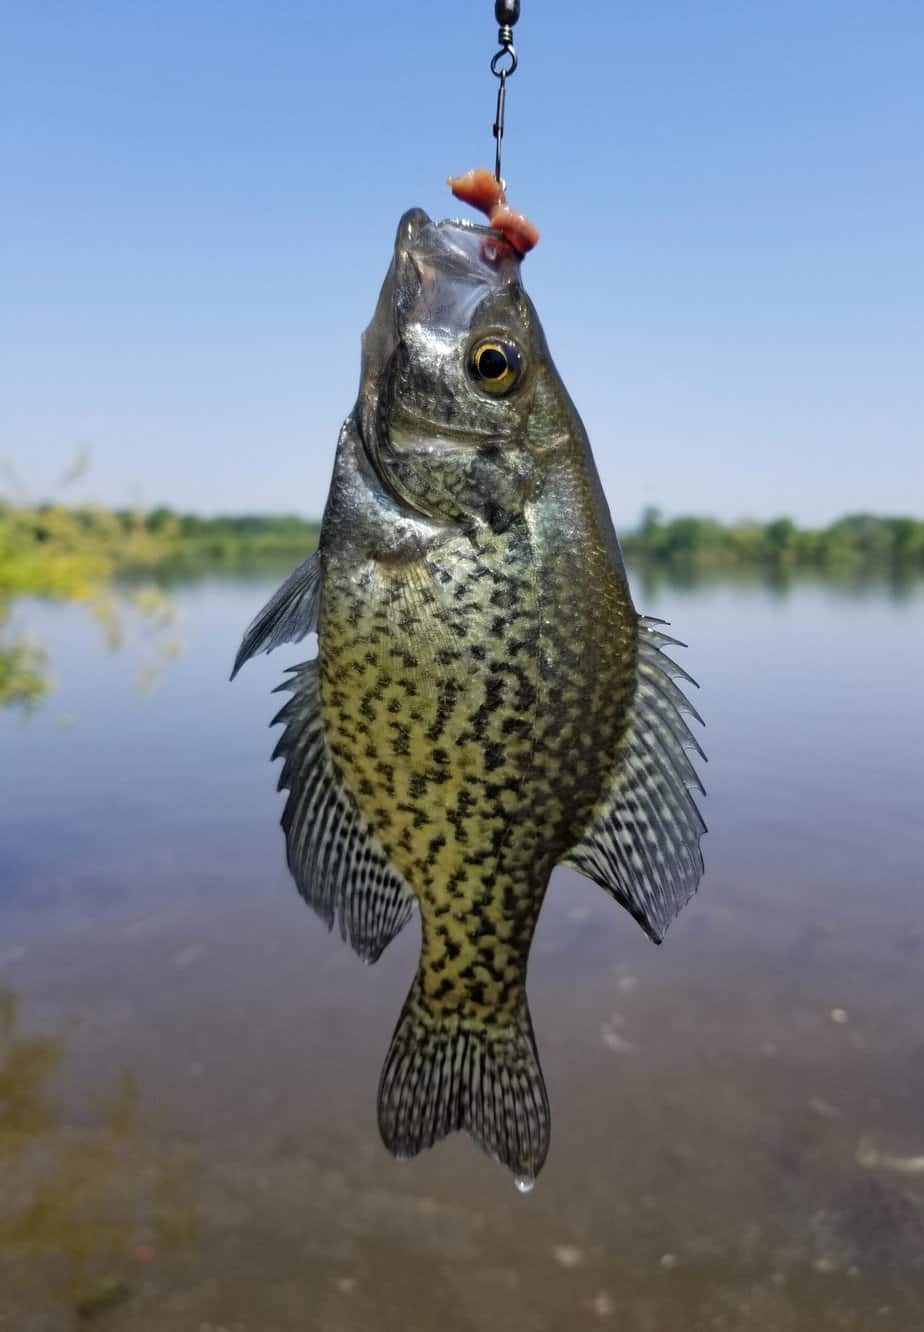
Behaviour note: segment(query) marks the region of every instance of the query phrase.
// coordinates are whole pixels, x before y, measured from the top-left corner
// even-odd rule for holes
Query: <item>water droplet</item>
[[[531,1176],[518,1176],[515,1180],[515,1185],[518,1191],[525,1194],[531,1192],[535,1185],[535,1178]]]

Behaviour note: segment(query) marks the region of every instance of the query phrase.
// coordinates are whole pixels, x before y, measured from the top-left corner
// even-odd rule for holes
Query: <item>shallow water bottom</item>
[[[7,917],[7,973],[22,998],[7,1019],[6,1068],[20,1051],[21,1139],[0,1146],[4,1177],[0,1325],[20,1330],[69,1328],[74,1308],[124,1329],[387,1329],[405,1327],[547,1329],[612,1324],[627,1329],[919,1328],[924,1318],[924,1164],[921,1160],[920,956],[900,935],[891,940],[892,992],[877,996],[876,973],[886,959],[854,955],[836,927],[769,941],[759,956],[730,958],[740,926],[731,911],[677,926],[668,953],[638,941],[593,887],[565,874],[555,883],[537,945],[533,1007],[555,1117],[552,1155],[533,1193],[518,1195],[511,1178],[459,1137],[406,1164],[393,1163],[378,1143],[373,1106],[379,1066],[415,957],[411,931],[374,970],[365,968],[309,917],[290,911],[284,883],[216,912],[216,886],[190,887],[183,908],[112,899],[103,918],[56,910],[54,927],[32,914]],[[802,950],[812,982],[796,985],[781,961]]]

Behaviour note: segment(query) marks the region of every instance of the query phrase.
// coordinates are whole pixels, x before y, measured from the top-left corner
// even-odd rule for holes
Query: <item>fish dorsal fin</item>
[[[259,653],[267,653],[284,644],[300,642],[308,633],[317,631],[321,575],[320,552],[315,552],[299,565],[274,594],[245,631],[232,671],[232,680],[246,661]]]
[[[415,900],[405,880],[393,869],[373,832],[338,778],[324,735],[320,704],[319,671],[317,659],[292,668],[279,690],[290,690],[293,696],[273,720],[285,727],[272,757],[284,759],[278,787],[289,792],[282,819],[286,839],[288,864],[301,896],[331,929],[336,919],[341,935],[365,961],[374,962],[411,916]]]
[[[695,892],[704,869],[699,840],[706,829],[690,789],[705,793],[686,751],[692,748],[702,759],[706,758],[686,722],[684,713],[702,721],[675,681],[677,677],[696,683],[661,650],[665,645],[682,645],[654,627],[662,622],[644,618],[639,621],[638,682],[608,793],[595,809],[585,834],[562,861],[603,886],[627,909],[654,942],[661,942],[672,920]]]

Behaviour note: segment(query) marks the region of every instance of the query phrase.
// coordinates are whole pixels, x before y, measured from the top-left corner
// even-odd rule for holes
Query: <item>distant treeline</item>
[[[159,508],[142,515],[146,528],[155,536],[165,539],[180,556],[227,562],[236,562],[247,559],[290,556],[302,558],[316,548],[320,532],[320,523],[294,515],[253,515],[202,517],[192,514],[178,514],[166,508]]]
[[[9,580],[13,565],[26,575],[37,563],[47,567],[50,554],[59,572],[68,561],[106,564],[110,571],[178,564],[243,564],[265,560],[302,558],[318,545],[319,523],[293,515],[196,516],[161,507],[147,512],[68,507],[54,504],[18,507],[0,502],[0,590],[14,591]],[[657,509],[647,509],[637,529],[621,533],[623,549],[632,563],[707,571],[770,570],[814,571],[836,573],[924,573],[924,519],[857,514],[844,517],[824,528],[800,528],[788,517],[765,522],[743,520],[725,525],[711,518],[688,516],[664,519]]]
[[[621,541],[627,558],[636,563],[710,571],[726,570],[815,571],[834,574],[924,573],[924,521],[909,517],[883,517],[867,514],[848,515],[823,528],[800,528],[786,517],[764,522],[742,520],[728,525],[709,518],[689,516],[666,519],[654,508],[646,510],[639,528],[626,534]]]
[[[179,513],[163,507],[148,511],[106,509],[97,506],[71,507],[58,504],[16,506],[0,501],[0,590],[29,590],[29,584],[45,581],[35,577],[40,569],[46,575],[52,567],[62,572],[69,568],[105,569],[106,573],[153,569],[174,564],[232,564],[278,558],[302,558],[317,546],[319,524],[296,516],[254,515],[205,517]]]

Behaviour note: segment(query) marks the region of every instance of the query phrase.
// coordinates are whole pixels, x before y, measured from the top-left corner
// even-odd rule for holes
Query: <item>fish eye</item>
[[[493,395],[501,396],[510,392],[520,379],[522,371],[522,357],[518,348],[512,343],[493,338],[482,340],[475,344],[469,356],[469,371],[474,381],[483,389]]]

